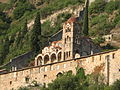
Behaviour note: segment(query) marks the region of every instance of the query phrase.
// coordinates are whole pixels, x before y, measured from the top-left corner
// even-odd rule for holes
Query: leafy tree
[[[35,51],[33,52],[38,53],[41,49],[41,28],[40,15],[41,14],[37,13],[34,23],[34,24],[31,34],[32,32],[31,37],[31,45],[32,51]]]
[[[83,33],[86,37],[88,34],[88,29],[89,31],[88,22],[88,12],[89,0],[87,0],[85,9],[84,14],[83,29]]]

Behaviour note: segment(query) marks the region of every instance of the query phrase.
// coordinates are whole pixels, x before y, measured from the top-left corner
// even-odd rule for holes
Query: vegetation
[[[111,1],[107,3],[103,0],[95,0],[97,1],[93,2],[89,8],[89,12],[90,16],[89,19],[90,17],[89,24],[90,22],[89,29],[90,29],[89,32],[90,36],[99,36],[101,37],[103,35],[109,34],[112,29],[119,25],[120,25],[120,17],[119,19],[120,15],[120,11],[119,13],[120,9],[120,1]]]

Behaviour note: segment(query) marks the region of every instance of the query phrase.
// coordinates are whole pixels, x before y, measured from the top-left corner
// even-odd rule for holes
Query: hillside
[[[28,28],[26,33],[23,33],[26,22],[26,18],[27,20],[28,26],[31,26],[31,22],[33,23],[35,17],[37,12],[40,12],[41,17],[41,21],[44,21],[44,23],[42,23],[42,35],[46,36],[44,35],[50,36],[52,35],[61,29],[62,29],[62,23],[64,22],[73,15],[73,12],[71,13],[68,8],[73,9],[73,11],[76,7],[83,6],[85,1],[83,0],[37,0],[37,2],[30,2],[26,0],[9,0],[9,3],[0,3],[0,49],[0,63],[3,64],[8,62],[8,61],[16,56],[23,54],[23,53],[31,51],[30,40],[31,32],[32,31]],[[108,3],[101,0],[96,0],[89,8],[89,35],[92,37],[100,37],[104,35],[109,34],[111,30],[120,25],[120,1],[112,2],[114,1],[112,1]],[[49,44],[45,43],[46,42],[48,42],[48,38],[43,38],[45,39],[42,39],[43,44],[42,47],[43,47]],[[62,12],[66,10],[68,9],[68,11],[66,12]],[[55,22],[50,22],[53,21]]]
[[[9,0],[0,0],[0,2],[5,3],[9,2],[7,1]]]

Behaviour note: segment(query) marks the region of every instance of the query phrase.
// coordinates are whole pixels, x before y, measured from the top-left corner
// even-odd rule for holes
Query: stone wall
[[[67,71],[72,70],[75,75],[76,69],[75,69],[77,66],[82,67],[85,69],[85,73],[87,74],[96,73],[100,72],[104,74],[105,78],[105,82],[111,84],[117,79],[120,79],[120,60],[119,62],[120,54],[120,50],[115,50],[113,51],[105,52],[89,56],[85,57],[80,57],[82,58],[68,60],[55,63],[49,64],[44,65],[35,67],[28,68],[16,71],[3,74],[0,75],[0,89],[3,90],[9,90],[13,88],[17,88],[21,86],[26,86],[32,82],[34,80],[43,85],[45,83],[49,83],[56,78],[59,73],[62,73]]]

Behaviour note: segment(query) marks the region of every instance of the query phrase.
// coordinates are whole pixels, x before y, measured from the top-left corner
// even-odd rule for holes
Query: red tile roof
[[[77,21],[76,17],[73,17],[69,18],[67,22],[76,22]]]

